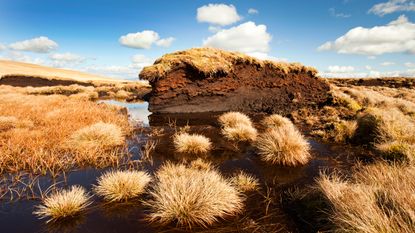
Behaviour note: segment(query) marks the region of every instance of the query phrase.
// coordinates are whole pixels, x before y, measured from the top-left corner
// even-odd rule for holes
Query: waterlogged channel
[[[227,141],[221,136],[219,127],[216,122],[216,114],[180,114],[165,116],[151,116],[146,102],[136,103],[125,103],[111,100],[103,102],[107,104],[116,104],[127,108],[131,122],[141,122],[143,127],[134,134],[128,142],[129,152],[133,155],[129,166],[136,166],[153,174],[162,163],[169,161],[193,160],[185,155],[175,153],[172,143],[172,135],[181,127],[187,125],[190,132],[203,134],[212,140],[215,149],[203,158],[211,162],[227,177],[241,170],[253,175],[259,179],[261,184],[261,191],[247,194],[245,212],[234,219],[225,219],[210,230],[193,228],[191,232],[253,232],[246,225],[269,225],[267,232],[310,232],[308,227],[299,227],[297,222],[286,213],[279,199],[284,191],[295,188],[301,188],[313,184],[314,180],[322,170],[348,168],[352,162],[350,158],[356,157],[360,152],[346,149],[341,146],[323,144],[309,138],[312,149],[313,160],[308,164],[301,167],[287,167],[267,165],[259,160],[253,147],[248,144],[233,144]],[[149,224],[146,220],[146,210],[138,200],[129,203],[111,204],[106,204],[97,197],[93,197],[94,204],[85,214],[71,221],[50,224],[46,224],[44,220],[37,219],[32,213],[36,205],[40,203],[39,198],[18,200],[1,200],[0,213],[0,226],[1,232],[10,233],[44,232],[98,232],[102,233],[155,232],[189,232],[188,230],[177,228],[173,225],[165,227]],[[102,169],[89,168],[71,172],[53,180],[49,177],[39,177],[39,184],[44,188],[55,183],[58,187],[64,187],[72,185],[81,185],[90,191],[97,178],[105,171],[112,168]],[[157,145],[151,155],[153,161],[141,162],[141,150],[149,141]]]

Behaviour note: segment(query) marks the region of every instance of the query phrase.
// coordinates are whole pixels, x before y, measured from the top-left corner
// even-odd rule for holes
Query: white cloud
[[[39,58],[34,58],[21,52],[15,51],[10,51],[6,53],[4,57],[3,55],[2,58],[9,60],[17,61],[26,63],[30,63],[34,64],[43,65],[45,64],[45,61],[43,59]]]
[[[260,12],[258,10],[253,8],[249,8],[248,10],[248,14],[252,14],[250,15],[254,14],[258,14]]]
[[[119,43],[124,46],[132,48],[141,49],[150,49],[153,44],[164,47],[169,47],[171,44],[175,39],[172,37],[161,39],[158,33],[154,31],[150,30],[145,30],[141,32],[131,33],[129,33],[120,37],[119,39]]]
[[[9,49],[10,48],[14,50],[25,51],[29,51],[39,53],[48,53],[58,48],[58,44],[54,41],[49,39],[49,38],[42,36],[40,37],[39,37],[27,40],[16,42],[9,45]]]
[[[6,50],[7,48],[5,45],[0,43],[0,52]]]
[[[169,38],[161,39],[155,42],[157,46],[164,47],[170,47],[170,46],[175,39],[176,38],[171,37],[167,37]]]
[[[129,67],[136,70],[136,73],[138,73],[146,66],[147,66],[151,65],[154,61],[154,59],[149,58],[144,55],[138,54],[136,55],[134,55],[131,59],[132,62],[130,66]]]
[[[364,78],[371,77],[375,78],[382,77],[415,77],[415,69],[409,69],[401,71],[387,71],[383,72],[371,69],[372,70],[368,70],[368,72],[353,72],[339,73],[323,72],[319,73],[320,76],[330,78]]]
[[[348,14],[337,12],[335,8],[331,8],[330,7],[329,12],[332,17],[341,18],[347,18],[352,17],[350,16],[352,15]]]
[[[63,67],[77,65],[82,63],[87,59],[79,55],[71,53],[55,53],[49,55],[49,59],[53,61],[52,62],[51,65],[55,67]]]
[[[411,62],[407,62],[403,64],[405,65],[405,66],[409,68],[415,68],[415,63]]]
[[[208,29],[210,32],[215,33],[221,30],[222,28],[220,26],[216,26],[210,25],[208,28]]]
[[[367,65],[366,64],[365,69],[370,70],[374,69],[370,66],[368,65]]]
[[[239,21],[241,18],[238,14],[236,9],[233,5],[219,4],[209,4],[198,8],[197,11],[197,18],[198,22],[206,22],[212,24],[223,26],[229,25]]]
[[[384,16],[384,15],[396,12],[408,11],[415,11],[415,1],[409,0],[389,0],[389,1],[382,3],[377,4],[372,7],[369,11],[369,13],[372,13],[380,16]]]
[[[396,64],[393,62],[389,62],[387,61],[382,63],[379,65],[384,66],[391,66]]]
[[[352,29],[345,34],[334,41],[329,41],[321,45],[318,49],[319,51],[334,50],[341,54],[357,54],[371,56],[380,55],[386,53],[397,53],[401,52],[406,53],[415,53],[415,23],[409,22],[406,16],[402,15],[397,20],[393,21],[386,25],[382,26],[377,26],[370,28],[357,27]]]
[[[249,22],[244,23],[237,26],[222,30],[213,35],[214,36],[209,37],[203,41],[203,46],[208,47],[213,47],[233,51],[237,51],[249,54],[258,54],[262,53],[262,55],[269,53],[269,44],[271,40],[271,35],[267,31],[267,27],[264,25],[257,25],[253,22],[249,21]]]
[[[349,73],[354,71],[356,69],[352,66],[340,66],[337,65],[333,66],[329,66],[327,70],[328,70],[329,73]]]

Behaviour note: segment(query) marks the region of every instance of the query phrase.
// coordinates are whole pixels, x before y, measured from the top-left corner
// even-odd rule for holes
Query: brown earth
[[[93,83],[75,81],[73,80],[48,79],[41,77],[35,77],[20,75],[8,75],[3,77],[0,80],[0,85],[8,85],[18,87],[25,87],[30,86],[34,87],[53,86],[60,86],[58,85],[67,86],[77,84],[77,85],[86,86],[93,86]]]
[[[149,102],[149,108],[153,113],[220,112],[233,110],[247,112],[262,112],[287,114],[296,109],[304,107],[315,107],[329,100],[329,84],[316,76],[317,71],[313,68],[296,63],[281,63],[269,61],[263,61],[238,53],[229,52],[208,48],[197,48],[165,55],[159,59],[151,66],[144,68],[140,74],[140,78],[148,80],[152,86],[152,90],[146,97]]]
[[[393,77],[389,78],[385,77],[386,78],[328,78],[327,80],[332,83],[338,86],[378,86],[394,88],[399,88],[403,87],[408,88],[414,88],[415,86],[415,78],[397,77]]]

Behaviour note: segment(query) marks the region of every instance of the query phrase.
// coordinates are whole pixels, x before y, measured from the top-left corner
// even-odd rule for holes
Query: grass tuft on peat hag
[[[243,201],[242,194],[228,181],[223,177],[214,169],[200,169],[187,166],[183,164],[178,164],[166,163],[157,171],[155,185],[150,193],[151,199],[145,203],[150,209],[149,220],[163,225],[173,223],[190,228],[196,226],[207,227],[219,221],[220,219],[234,216],[242,211],[243,207]]]
[[[243,63],[250,64],[260,67],[270,66],[286,74],[290,72],[309,72],[314,75],[317,74],[317,70],[311,67],[307,67],[297,63],[276,62],[267,60],[265,61],[237,52],[231,52],[213,48],[193,48],[191,49],[167,54],[156,60],[152,66],[145,67],[140,74],[140,78],[151,82],[155,79],[159,79],[165,77],[174,68],[184,64],[198,71],[205,76],[212,76],[219,73],[226,74],[232,71],[235,65]]]
[[[218,120],[222,127],[228,127],[232,128],[237,126],[240,125],[244,125],[251,126],[253,125],[251,119],[245,114],[238,112],[229,112],[222,114],[218,119]]]
[[[126,201],[130,199],[135,198],[142,194],[145,190],[146,187],[152,179],[150,175],[145,172],[139,171],[109,171],[104,174],[98,178],[97,184],[94,188],[95,193],[102,197],[109,202],[115,202]]]
[[[83,187],[77,186],[73,186],[67,190],[62,190],[54,193],[44,199],[41,205],[37,206],[37,209],[33,213],[41,219],[45,218],[49,218],[47,222],[60,220],[77,215],[83,211],[91,204],[90,197],[87,193]]]
[[[232,177],[231,176],[231,181],[237,188],[243,192],[255,191],[259,189],[259,180],[253,176],[242,171],[239,172]]]

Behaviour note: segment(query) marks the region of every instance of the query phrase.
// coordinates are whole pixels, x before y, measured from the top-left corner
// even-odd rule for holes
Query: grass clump
[[[346,180],[337,174],[330,175],[322,174],[318,180],[318,184],[325,197],[332,207],[332,215],[331,219],[335,226],[334,232],[362,232],[367,233],[390,232],[415,232],[415,197],[413,193],[415,189],[415,168],[412,166],[405,166],[389,165],[383,162],[365,167],[361,167],[357,172],[353,174],[350,180]]]
[[[183,164],[176,164],[167,163],[160,168],[156,175],[156,180],[154,188],[150,193],[152,198],[147,204],[151,210],[149,217],[150,221],[157,222],[164,225],[174,222],[181,226],[186,226],[190,228],[193,226],[201,226],[206,227],[213,224],[223,218],[233,216],[241,212],[243,207],[243,200],[240,192],[228,181],[224,178],[214,169],[206,170],[188,167]]]
[[[242,113],[238,112],[229,112],[222,114],[218,119],[218,120],[222,127],[235,127],[239,125],[244,125],[251,126],[253,125],[251,119],[246,115]]]
[[[332,132],[331,131],[331,136],[334,140],[336,142],[346,142],[350,141],[353,137],[357,128],[357,122],[355,121],[346,121],[342,120],[339,122],[334,123],[334,128]]]
[[[415,124],[411,118],[405,115],[399,110],[395,108],[387,109],[387,110],[379,108],[369,108],[357,119],[358,125],[355,133],[354,140],[364,144],[372,145],[380,151],[384,158],[389,159],[397,158],[399,160],[403,159],[410,161],[414,161],[414,154],[412,148],[414,148],[415,142]]]
[[[222,134],[228,139],[234,141],[255,141],[257,137],[257,130],[252,126],[251,126],[244,124],[239,124],[234,127],[226,127],[222,128]]]
[[[259,189],[259,183],[258,179],[242,171],[241,171],[231,178],[231,182],[241,191],[243,192],[254,191]]]
[[[307,163],[311,157],[309,152],[310,148],[309,144],[297,129],[292,127],[280,127],[265,132],[259,136],[256,143],[256,147],[260,156],[263,161],[268,162],[272,164],[276,164],[290,166],[302,165]]]
[[[139,171],[109,171],[104,174],[98,178],[98,184],[94,187],[94,191],[100,196],[104,198],[106,201],[111,202],[127,201],[127,200],[138,197],[139,195],[143,193],[146,187],[151,180],[151,176],[145,172]]]
[[[83,187],[77,186],[73,186],[67,190],[63,190],[56,192],[49,196],[44,199],[41,205],[37,206],[37,210],[33,212],[36,215],[41,219],[46,218],[50,219],[46,222],[61,220],[69,217],[73,217],[86,209],[91,203],[90,198]]]
[[[116,125],[108,123],[99,122],[89,126],[80,129],[73,134],[69,140],[68,145],[72,148],[80,150],[85,150],[94,149],[98,148],[105,149],[116,147],[121,145],[125,142],[125,137],[120,127]]]
[[[202,135],[194,134],[183,133],[179,133],[175,135],[173,141],[177,152],[184,153],[191,153],[196,154],[207,153],[212,147],[212,145],[210,139]]]
[[[264,118],[261,123],[262,123],[262,125],[268,128],[272,128],[283,127],[287,126],[290,127],[294,127],[294,126],[290,119],[289,119],[278,114],[274,114]]]

